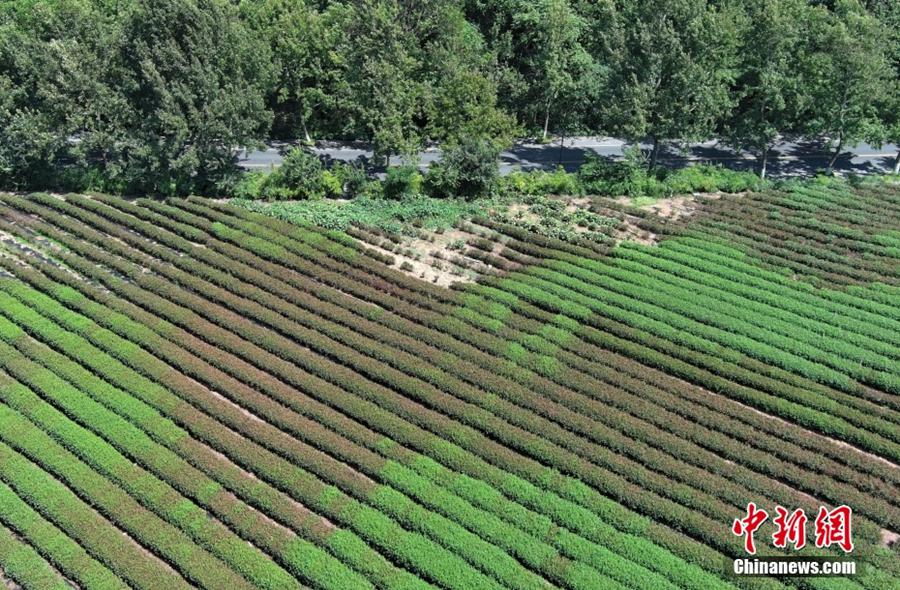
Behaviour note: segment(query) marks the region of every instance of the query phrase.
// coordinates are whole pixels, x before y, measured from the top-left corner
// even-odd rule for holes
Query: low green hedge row
[[[192,583],[211,590],[224,587],[252,589],[256,583],[268,588],[267,581],[291,581],[290,577],[264,571],[260,564],[267,560],[216,522],[212,521],[195,506],[142,470],[129,469],[130,462],[95,438],[88,437],[78,442],[82,449],[89,449],[90,462],[107,474],[116,473],[115,483],[106,478],[20,414],[6,405],[0,405],[0,439],[52,475],[134,539],[164,559]],[[242,570],[243,574],[259,574],[246,579],[235,573]],[[183,528],[176,528],[171,521]]]
[[[660,386],[652,393],[641,393],[640,399],[655,399],[669,391],[674,391],[704,405],[711,404],[706,397],[697,395],[680,380],[665,377],[663,373],[652,372],[646,367],[636,363],[629,358],[589,344],[577,338],[575,334],[582,330],[577,324],[572,325],[570,318],[555,316],[533,307],[521,303],[516,306],[531,317],[539,317],[541,321],[531,325],[520,316],[515,316],[508,323],[523,331],[517,334],[509,329],[504,329],[504,335],[511,339],[519,339],[528,349],[544,353],[549,346],[564,347],[566,351],[559,351],[557,358],[584,374],[597,376],[599,372],[618,387],[623,386],[617,377],[624,368],[634,366],[630,372],[639,379]],[[834,445],[825,444],[827,439],[811,440],[806,431],[797,434],[781,425],[775,432],[790,439],[791,445],[791,460],[802,464],[808,462],[810,457],[826,454],[841,462],[848,462],[855,470],[848,473],[840,471],[834,473],[846,481],[860,481],[861,471],[884,476],[880,464],[854,456],[849,457]],[[739,407],[722,406],[718,401],[712,401],[715,410],[730,410],[727,414],[733,418],[754,424],[757,428],[774,426],[758,419],[757,415],[747,412]],[[508,294],[484,285],[477,285],[467,290],[473,297],[475,293],[483,293],[487,302],[498,293],[503,293],[505,302]],[[570,336],[553,335],[552,344],[530,344],[539,334],[544,343],[548,325]],[[579,377],[565,370],[553,378],[561,383],[579,385]],[[759,438],[752,429],[745,442],[753,444],[769,443],[772,438]],[[546,393],[533,378],[530,382],[537,393]],[[685,409],[684,415],[691,417],[697,411],[695,405]],[[618,349],[627,344],[606,334]],[[481,346],[489,339],[483,334],[476,339]],[[730,422],[723,432],[732,433],[734,428]],[[554,322],[564,327],[555,328]],[[601,366],[610,368],[601,372]],[[650,374],[656,379],[647,379]],[[788,449],[781,449],[782,455]],[[822,467],[817,465],[816,472]],[[602,359],[603,365],[597,365]],[[670,402],[665,407],[672,407]]]
[[[734,234],[735,238],[743,241],[751,247],[759,249],[795,264],[800,263],[807,267],[806,273],[815,272],[839,278],[843,281],[874,282],[881,280],[897,280],[898,271],[889,253],[877,255],[866,252],[861,253],[862,248],[859,244],[833,238],[820,232],[805,231],[793,223],[786,223],[779,219],[772,219],[770,214],[756,209],[751,209],[744,211],[716,211],[699,218],[697,226],[701,228],[709,226]]]
[[[532,277],[525,278],[521,283],[510,277],[505,280],[521,295],[555,313],[564,313],[573,317],[581,317],[572,313],[573,306],[587,307],[613,322],[625,325],[639,332],[657,336],[677,345],[662,347],[667,353],[680,358],[688,356],[703,359],[702,367],[723,373],[730,378],[734,373],[727,363],[739,360],[740,353],[733,349],[715,345],[713,341],[693,334],[677,326],[686,322],[680,316],[641,309],[642,305],[605,292],[597,291],[606,300],[620,300],[621,306],[584,296],[555,282]],[[792,417],[808,423],[810,419],[822,432],[834,434],[890,457],[897,456],[900,449],[895,449],[896,444],[875,433],[882,430],[887,436],[896,436],[896,430],[858,412],[853,411],[833,401],[798,391],[795,399],[806,406],[795,410]],[[596,315],[591,317],[589,323],[595,327],[602,328],[606,326]],[[740,340],[739,337],[724,336],[722,341]],[[782,386],[779,394],[786,395],[786,388]],[[666,317],[666,321],[655,319],[657,315]],[[863,428],[851,425],[850,419]],[[571,299],[581,300],[581,304],[572,302]],[[636,336],[635,342],[645,342]],[[748,379],[757,380],[753,376],[747,375]],[[547,298],[556,296],[556,301]]]
[[[658,248],[650,252],[639,246],[623,246],[616,252],[619,257],[691,282],[696,288],[717,294],[727,301],[742,301],[754,311],[766,315],[770,314],[784,321],[791,321],[807,329],[818,329],[830,337],[843,339],[861,348],[883,355],[900,355],[897,350],[900,335],[845,315],[827,311],[824,307],[825,301],[815,299],[811,294],[798,290],[766,284],[762,281],[743,277],[743,273],[712,260],[701,259],[683,254],[670,248]]]
[[[713,297],[694,287],[692,282],[667,280],[641,264],[629,265],[615,259],[607,263],[596,262],[590,265],[590,270],[563,262],[551,262],[547,266],[591,286],[616,292],[635,300],[649,303],[705,325],[732,333],[746,335],[748,339],[745,345],[737,346],[737,341],[728,345],[778,365],[773,359],[762,358],[762,355],[779,356],[779,352],[786,352],[795,356],[793,362],[783,367],[853,394],[860,390],[848,377],[893,393],[900,390],[900,371],[896,370],[897,360],[869,351],[864,351],[843,340],[831,339],[820,332],[805,332],[801,326],[782,321],[770,314],[754,317],[753,310],[741,300],[727,302],[718,297]]]
[[[161,387],[191,397],[191,402],[199,405],[216,419],[202,418],[196,410],[179,409],[178,418],[191,430],[210,430],[206,437],[217,436],[216,431],[224,432],[220,420],[253,439],[266,436],[266,446],[295,462],[299,462],[333,479],[355,495],[365,498],[376,489],[371,484],[354,477],[352,472],[343,468],[329,467],[327,456],[309,449],[294,439],[274,430],[255,423],[248,423],[240,411],[227,407],[214,398],[208,397],[188,380],[166,369],[165,365],[136,346],[103,329],[91,326],[83,317],[58,309],[52,309],[55,318],[64,322],[63,327],[69,331],[63,337],[75,343],[74,334],[83,334],[90,341],[143,375],[133,374],[125,377],[133,382],[142,381],[144,392],[156,390],[159,395],[171,395]],[[431,576],[455,587],[494,587],[490,580],[472,569],[454,555],[416,534],[404,530],[386,516],[340,492],[338,502],[325,492],[331,488],[310,473],[266,451],[258,449],[261,458],[247,463],[259,469],[267,465],[291,475],[287,481],[280,482],[284,489],[315,510],[322,510],[330,518],[355,530],[368,540],[427,577]],[[36,330],[50,323],[4,300],[9,306],[29,318],[29,330]],[[228,450],[254,448],[248,440],[234,433]],[[389,543],[381,531],[389,529],[393,543]],[[34,295],[29,299],[32,303],[42,298]],[[396,542],[409,538],[409,543]],[[112,364],[108,358],[104,368]],[[147,379],[159,380],[159,385]],[[275,467],[283,461],[283,467]]]
[[[113,571],[117,566],[116,562],[106,564],[101,545],[95,538],[102,536],[102,532],[95,532],[92,538],[85,541],[80,540],[77,529],[70,537],[65,531],[76,521],[71,515],[68,520],[61,523],[62,529],[51,522],[53,515],[49,515],[50,521],[33,508],[18,495],[16,491],[0,480],[0,520],[21,538],[28,542],[54,565],[62,573],[85,589],[96,590],[125,590],[132,587],[124,579],[117,576]]]
[[[727,246],[701,234],[697,236],[688,236],[674,240],[667,240],[660,246],[684,254],[689,257],[697,257],[704,260],[712,260],[739,271],[736,279],[743,276],[755,282],[763,281],[768,289],[777,292],[781,289],[804,292],[826,311],[841,316],[849,316],[863,322],[883,327],[889,330],[896,330],[900,324],[900,313],[886,304],[855,294],[851,286],[846,291],[837,289],[817,288],[807,283],[791,279],[787,273],[774,272],[749,263],[744,254],[733,246]]]
[[[194,586],[158,558],[147,553],[147,550],[108,521],[62,483],[52,477],[36,465],[4,443],[0,443],[0,510],[7,512],[23,511],[22,500],[66,533],[129,585],[145,590],[168,588],[188,590]],[[144,532],[152,536],[151,531]]]
[[[85,375],[79,382],[79,390],[20,354],[11,355],[21,372],[20,379],[30,379],[43,395],[51,399],[83,424],[89,425],[130,455],[133,460],[140,462],[188,492],[203,506],[254,543],[276,557],[298,578],[307,579],[321,588],[336,588],[341,577],[337,562],[309,543],[298,539],[286,529],[266,519],[259,513],[243,505],[233,496],[224,492],[222,486],[169,450],[155,442],[129,422],[111,412],[83,393],[107,385],[92,375]],[[33,393],[20,389],[15,396],[4,400],[27,414],[34,421],[39,419],[46,432],[55,433],[66,447],[73,450],[84,445],[91,435],[83,432],[43,402],[37,402]],[[260,564],[248,570],[255,575],[251,578],[260,587],[290,588],[297,583],[291,577],[268,564]],[[317,564],[313,570],[306,569],[310,562]],[[56,356],[54,364],[67,362]],[[16,367],[7,365],[7,371],[13,372]]]
[[[462,508],[456,511],[457,520],[473,529],[476,533],[503,546],[532,566],[541,570],[550,557],[530,558],[528,550],[520,549],[516,543],[525,546],[533,541],[526,539],[519,539],[516,529],[509,529],[505,532],[500,532],[499,523],[492,522],[493,530],[486,528],[491,521],[490,515],[466,514],[471,510]],[[263,297],[261,302],[267,302],[287,313],[295,320],[313,322],[310,327],[333,335],[341,330],[335,326],[315,325],[318,315],[325,315],[324,310],[315,303],[298,298],[297,293],[287,292],[286,296],[292,296],[292,305],[279,305],[283,300]],[[453,505],[449,497],[440,501],[432,500],[440,495],[440,489],[432,486],[432,493],[421,493],[417,496],[420,501],[432,503],[432,509],[448,512]],[[240,274],[244,276],[250,275],[251,283],[271,287],[273,282],[264,276],[253,277],[254,270],[245,268]],[[312,423],[293,430],[297,436],[309,435],[316,425]],[[200,274],[213,276],[224,286],[230,285],[228,279],[207,270]],[[239,288],[245,296],[251,296],[245,284],[239,283],[230,286],[232,291]],[[307,308],[317,315],[313,316],[296,313],[296,305]],[[212,260],[210,262],[226,268],[233,265],[232,261]],[[563,574],[554,565],[548,572],[551,576],[558,577]],[[333,444],[328,451],[334,453],[349,452]],[[236,388],[232,385],[226,386],[217,383],[219,390],[232,390]],[[348,342],[352,339],[352,333],[346,336]],[[286,333],[294,333],[291,328]],[[357,323],[356,330],[361,329]],[[255,300],[261,300],[256,295]]]
[[[53,567],[36,549],[19,538],[11,531],[0,524],[0,566],[6,579],[14,582],[26,590],[69,590],[70,586]]]

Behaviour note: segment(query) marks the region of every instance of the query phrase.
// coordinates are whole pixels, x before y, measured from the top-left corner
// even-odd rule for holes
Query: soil
[[[634,216],[626,216],[618,230],[614,234],[617,243],[628,241],[634,242],[649,246],[655,245],[658,241],[658,236],[654,233],[641,228],[637,225],[638,217]]]
[[[685,217],[690,216],[694,210],[691,206],[693,199],[692,197],[672,197],[674,198],[661,199],[655,203],[644,208],[655,213],[662,218],[676,220]]]
[[[17,583],[10,579],[5,576],[5,572],[0,567],[0,587],[5,588],[8,590],[22,590],[22,586],[18,585]]]
[[[34,258],[42,262],[51,264],[58,267],[61,267],[56,261],[48,257],[42,252],[27,245],[17,239],[13,235],[0,231],[0,241],[7,249],[7,251],[0,251],[0,256],[8,256],[17,260],[29,257]],[[0,276],[7,277],[13,276],[4,271],[0,270]]]
[[[718,193],[697,193],[659,199],[652,203],[642,206],[638,208],[654,213],[661,218],[674,221],[693,216],[702,208],[702,200],[713,200],[721,198],[724,194]],[[630,241],[648,245],[655,245],[659,240],[657,235],[638,226],[640,218],[626,214],[621,227],[615,235],[617,242]],[[621,197],[615,200],[625,205],[631,204],[631,199],[627,197]]]
[[[589,197],[579,197],[577,198],[569,198],[565,207],[565,211],[570,213],[578,210],[579,209],[587,208],[592,202],[592,199]]]
[[[536,223],[540,221],[540,216],[531,212],[529,204],[519,203],[514,203],[509,207],[508,212],[509,215],[514,218],[519,218],[527,222]]]
[[[404,238],[401,247],[401,252],[393,252],[370,243],[362,243],[366,247],[395,258],[393,267],[410,276],[445,287],[460,282],[470,283],[475,281],[481,272],[486,271],[486,265],[463,254],[465,246],[462,250],[451,248],[451,244],[462,242],[479,237],[474,234],[454,228],[441,233],[431,232],[427,234],[430,239],[416,238]],[[463,268],[452,261],[459,258],[463,259],[469,268]],[[406,250],[417,254],[419,258],[407,255]]]
[[[447,286],[461,282],[474,282],[480,274],[488,271],[488,267],[480,261],[465,256],[461,250],[455,250],[449,247],[452,243],[480,236],[454,228],[443,233],[429,232],[422,238],[403,238],[399,252],[390,251],[375,244],[362,242],[364,246],[393,257],[395,261],[394,267],[410,276],[442,286]],[[641,208],[666,219],[678,220],[695,214],[702,205],[698,198],[715,199],[722,195],[717,193],[695,193],[697,194],[662,199]],[[621,225],[614,234],[617,242],[629,241],[647,245],[655,245],[660,238],[652,232],[639,227],[640,217],[625,214]],[[553,197],[564,202],[567,214],[590,207],[594,200],[590,197]],[[524,203],[513,203],[508,210],[508,214],[526,221],[536,222],[540,220],[539,216],[531,212],[531,207]],[[629,198],[623,197],[617,200],[625,205],[630,203]],[[498,243],[492,252],[496,254],[504,247]],[[587,228],[575,227],[576,232],[586,233]],[[464,268],[452,261],[462,259]]]
[[[694,193],[690,195],[683,195],[666,198],[661,198],[652,203],[638,207],[641,209],[652,212],[664,219],[676,220],[691,216],[698,212],[702,205],[702,200],[715,200],[722,197],[724,193],[717,192],[713,193]],[[627,205],[631,202],[629,198],[625,197],[621,197],[616,201]]]
[[[890,548],[896,546],[900,540],[900,534],[891,531],[886,529],[881,529],[881,542],[884,547]]]

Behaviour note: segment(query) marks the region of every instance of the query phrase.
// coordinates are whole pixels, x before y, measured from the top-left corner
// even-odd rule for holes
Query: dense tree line
[[[65,187],[168,194],[219,191],[234,173],[234,148],[270,139],[361,139],[373,142],[377,158],[413,152],[431,141],[454,145],[477,139],[499,148],[521,135],[596,133],[652,141],[651,166],[665,143],[720,137],[759,156],[762,173],[776,137],[792,133],[832,139],[835,158],[843,145],[858,141],[900,141],[900,2],[885,0],[365,0],[0,0],[0,185],[7,187]]]

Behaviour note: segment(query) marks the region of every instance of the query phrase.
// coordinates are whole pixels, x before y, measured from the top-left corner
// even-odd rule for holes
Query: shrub
[[[322,198],[326,193],[323,178],[323,168],[321,160],[314,154],[302,148],[293,148],[285,155],[282,165],[268,178],[277,186],[285,188],[293,198]]]
[[[661,196],[665,191],[655,176],[648,173],[636,158],[629,157],[622,161],[617,161],[588,152],[585,162],[578,172],[578,178],[586,193],[592,194],[618,196],[622,195],[634,197],[641,196]]]
[[[664,196],[697,192],[710,192],[721,191],[729,193],[761,189],[767,184],[751,172],[731,170],[707,164],[699,164],[674,171],[660,168],[649,172],[636,157],[629,155],[622,161],[614,161],[589,152],[585,163],[578,172],[578,178],[587,193],[600,195],[656,198]]]
[[[336,163],[332,171],[341,184],[343,195],[348,198],[355,198],[363,194],[366,189],[368,184],[370,184],[364,167],[358,164],[354,163],[345,164],[341,163]]]
[[[717,191],[730,192],[737,192],[760,189],[764,183],[756,174],[746,171],[736,171],[716,166],[705,164],[699,164],[675,171],[667,175],[665,183],[670,193],[675,194],[698,192],[713,192]]]
[[[515,195],[543,196],[550,195],[577,195],[582,193],[582,188],[577,175],[568,173],[561,167],[552,172],[547,172],[538,170],[527,172],[517,171],[510,174],[502,179],[502,186],[506,192]]]
[[[270,173],[260,172],[246,172],[231,188],[223,187],[222,190],[229,192],[236,198],[249,199],[253,200],[261,198],[263,194],[263,190]]]
[[[413,196],[421,192],[423,177],[415,165],[408,164],[387,169],[386,177],[382,184],[383,196],[390,199],[399,199],[403,197]]]
[[[286,155],[282,166],[272,172],[245,172],[232,185],[224,184],[220,186],[220,191],[241,199],[255,200],[259,199],[276,200],[336,198],[344,196],[355,197],[368,190],[369,183],[364,169],[356,164],[335,163],[332,169],[325,169],[320,159],[314,154],[301,148],[294,148]]]
[[[440,198],[460,197],[470,199],[488,196],[495,191],[499,175],[498,166],[499,150],[485,140],[466,140],[461,144],[445,151],[442,161],[432,166],[425,181],[427,194]]]
[[[324,195],[329,198],[335,198],[343,196],[344,192],[343,182],[336,172],[331,170],[323,170],[321,178],[321,182]]]

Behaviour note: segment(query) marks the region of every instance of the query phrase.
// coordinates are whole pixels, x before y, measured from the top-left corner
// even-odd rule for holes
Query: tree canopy
[[[265,0],[0,0],[0,185],[7,188],[72,188],[164,194],[217,191],[235,172],[235,150],[271,139],[356,139],[372,142],[378,158],[416,152],[433,141],[452,146],[482,141],[496,149],[523,135],[547,139],[554,134],[602,134],[652,142],[651,165],[664,144],[720,137],[759,156],[762,172],[771,146],[779,136],[794,133],[831,140],[835,159],[844,145],[855,141],[896,142],[900,133],[900,7],[889,0],[812,2],[803,0]]]

